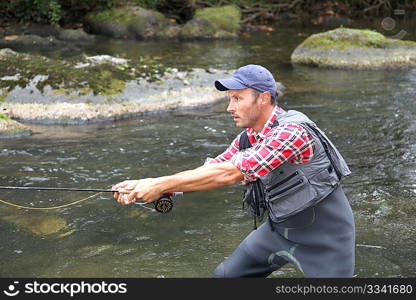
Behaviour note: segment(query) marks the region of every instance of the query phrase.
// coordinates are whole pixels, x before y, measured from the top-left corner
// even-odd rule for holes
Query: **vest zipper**
[[[305,180],[301,179],[299,180],[293,184],[271,195],[270,194],[270,198],[272,198],[285,192],[303,183],[303,181]]]
[[[270,187],[270,188],[267,189],[267,192],[269,192],[279,186],[285,183],[296,176],[300,174],[298,173],[300,172],[296,171],[295,172],[286,178]]]

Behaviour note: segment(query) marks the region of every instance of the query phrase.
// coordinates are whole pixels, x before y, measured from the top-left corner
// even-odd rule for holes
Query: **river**
[[[344,155],[353,173],[344,182],[344,187],[352,206],[356,222],[357,236],[355,277],[414,277],[416,273],[415,235],[416,189],[416,101],[416,69],[377,71],[341,71],[292,66],[289,57],[296,45],[313,32],[320,32],[322,28],[285,26],[273,32],[251,33],[236,41],[178,42],[141,42],[101,39],[94,44],[78,50],[88,55],[106,54],[133,58],[142,55],[149,55],[172,67],[194,67],[232,69],[248,63],[263,64],[288,88],[279,105],[286,109],[297,109],[307,114],[328,134]],[[238,184],[212,191],[188,193],[176,200],[171,214],[160,214],[136,205],[120,206],[107,193],[90,200],[67,208],[42,212],[17,210],[0,204],[0,277],[210,277],[217,264],[227,257],[252,229],[252,219],[245,216],[241,209],[242,186]],[[123,179],[162,176],[202,165],[206,157],[214,157],[223,151],[239,132],[226,110],[226,101],[206,109],[182,111],[143,116],[128,120],[97,124],[73,126],[31,125],[35,134],[27,138],[0,140],[0,185],[18,185],[107,188]],[[0,191],[0,199],[26,205],[42,206],[61,205],[92,194],[79,192]],[[66,234],[38,235],[10,220],[35,218],[58,218],[66,222]],[[302,277],[301,273],[288,264],[270,277]],[[60,51],[42,51],[47,56],[63,57],[71,54]],[[416,40],[415,33],[409,29],[408,39]]]

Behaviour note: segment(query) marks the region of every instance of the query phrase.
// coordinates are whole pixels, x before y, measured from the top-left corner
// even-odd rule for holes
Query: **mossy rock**
[[[120,94],[125,88],[128,82],[137,80],[139,78],[145,78],[150,81],[155,80],[165,72],[165,67],[149,58],[144,57],[134,60],[128,60],[109,57],[111,59],[105,59],[106,55],[98,62],[90,60],[92,57],[82,57],[71,61],[67,61],[48,58],[39,55],[18,53],[8,49],[0,50],[0,101],[15,101],[24,102],[28,95],[24,94],[27,89],[31,90],[30,99],[36,99],[43,103],[47,102],[44,92],[53,92],[56,97],[48,102],[55,102],[59,100],[73,102],[83,96],[91,95],[91,98],[98,95],[104,97]],[[20,90],[20,98],[16,99],[16,95],[10,95]],[[7,98],[4,93],[10,94]],[[32,91],[35,86],[36,90]]]
[[[34,234],[43,236],[47,236],[51,235],[60,234],[67,229],[67,224],[65,220],[59,217],[51,216],[44,214],[18,214],[16,215],[11,215],[3,217],[2,216],[2,220],[9,222],[19,227],[29,231]]]
[[[205,8],[196,10],[194,18],[185,24],[181,30],[180,37],[186,39],[220,39],[237,38],[240,29],[241,13],[240,9],[236,6],[232,5],[225,5],[227,6]]]
[[[364,30],[344,28],[337,29],[312,35],[300,44],[294,51],[291,56],[292,63],[305,64],[320,67],[355,69],[367,69],[394,68],[416,66],[416,43],[411,41],[405,41],[388,38],[377,32],[365,29]]]
[[[93,36],[88,34],[82,30],[68,29],[63,29],[59,31],[58,39],[65,41],[74,42],[92,42],[96,39]]]
[[[114,8],[104,11],[91,13],[86,16],[86,21],[90,28],[92,33],[104,35],[117,38],[141,39],[159,37],[159,32],[165,30],[165,28],[169,26],[169,22],[165,16],[157,11],[149,10],[139,7],[133,6],[129,7]]]
[[[18,122],[11,119],[7,116],[1,113],[0,114],[0,138],[13,138],[31,135],[32,131],[26,126]]]

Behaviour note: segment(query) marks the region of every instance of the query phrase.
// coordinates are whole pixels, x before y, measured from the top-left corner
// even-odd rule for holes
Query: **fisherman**
[[[215,87],[220,91],[227,91],[229,99],[227,110],[232,116],[236,126],[244,129],[234,140],[226,151],[214,158],[208,158],[205,164],[197,168],[168,176],[125,181],[113,186],[114,190],[126,189],[130,194],[115,193],[115,197],[120,204],[125,205],[138,201],[152,202],[160,198],[164,193],[176,191],[186,192],[212,189],[233,184],[242,181],[246,188],[243,199],[248,214],[254,218],[254,230],[247,236],[230,256],[216,267],[213,277],[266,277],[289,262],[294,265],[307,277],[351,277],[354,271],[355,253],[355,224],[350,204],[341,187],[341,179],[351,173],[344,159],[326,135],[303,113],[293,110],[286,111],[277,105],[277,100],[282,94],[272,74],[264,67],[257,65],[247,65],[237,69],[231,77],[215,81]],[[266,215],[268,220],[257,228],[257,222],[261,222]]]

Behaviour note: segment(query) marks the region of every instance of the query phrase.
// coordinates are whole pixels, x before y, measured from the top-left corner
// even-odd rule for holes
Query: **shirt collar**
[[[272,127],[278,116],[278,114],[283,112],[283,109],[276,105],[273,110],[264,126],[260,131],[261,132],[256,133],[253,128],[247,128],[247,133],[250,140],[258,141],[260,139],[265,139],[267,134],[268,134]]]

